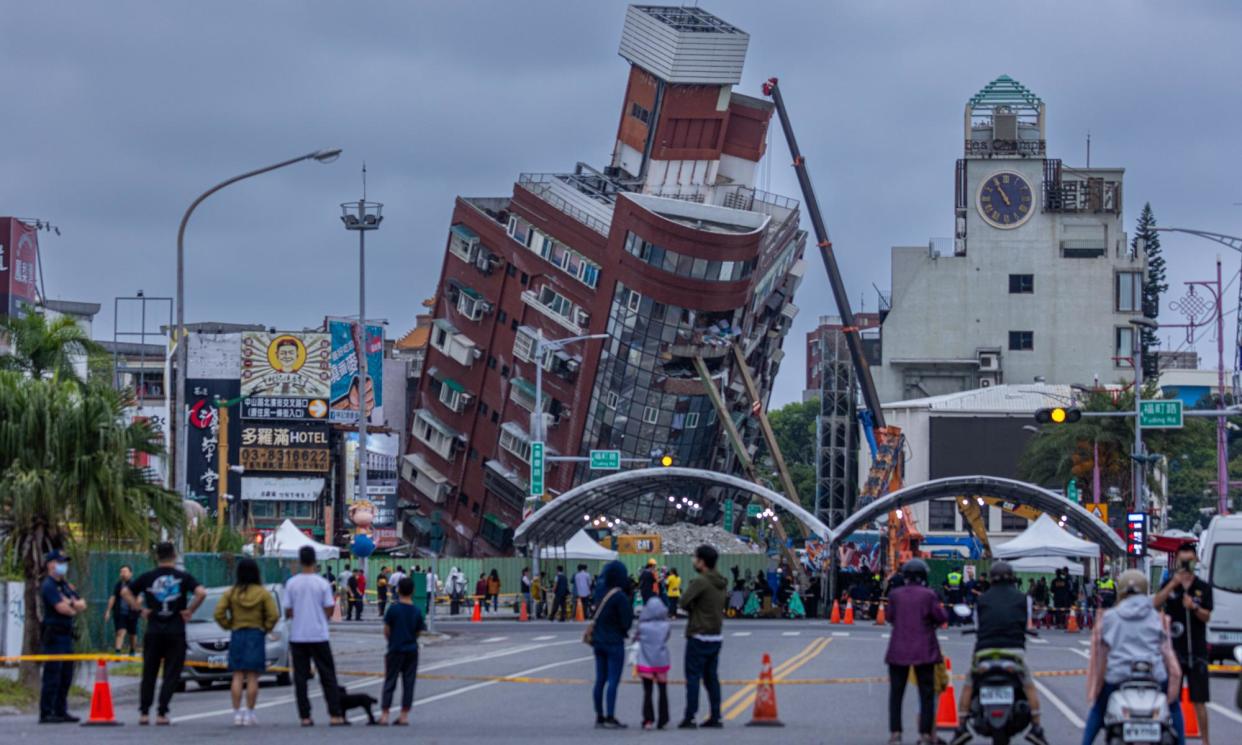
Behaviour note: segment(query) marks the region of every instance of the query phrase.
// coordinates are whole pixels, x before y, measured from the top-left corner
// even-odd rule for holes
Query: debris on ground
[[[695,525],[687,523],[661,524],[637,522],[620,525],[615,529],[618,534],[629,535],[660,535],[662,552],[672,554],[692,554],[697,547],[704,544],[710,545],[722,554],[753,553],[762,553],[763,549],[759,546],[744,540],[716,525]]]

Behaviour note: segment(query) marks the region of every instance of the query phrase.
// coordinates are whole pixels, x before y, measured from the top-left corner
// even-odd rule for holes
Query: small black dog
[[[377,699],[370,695],[363,693],[349,693],[344,686],[340,686],[338,695],[342,715],[348,721],[348,711],[355,708],[364,708],[370,725],[375,725],[376,721],[371,708],[377,703]]]

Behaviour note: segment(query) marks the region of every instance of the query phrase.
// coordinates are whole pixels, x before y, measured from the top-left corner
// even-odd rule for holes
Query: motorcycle
[[[967,725],[974,735],[991,738],[993,745],[1006,745],[1026,731],[1031,723],[1031,710],[1022,681],[1024,660],[1005,650],[982,650],[976,655],[970,672],[972,683]],[[972,616],[971,608],[961,603],[953,608],[955,614],[965,620]],[[975,634],[976,629],[963,630],[963,635]],[[1027,630],[1027,636],[1038,636],[1034,631]]]
[[[1166,688],[1152,675],[1152,664],[1146,662],[1134,662],[1129,676],[1110,696],[1105,709],[1104,726],[1107,745],[1123,745],[1142,744],[1173,745],[1178,741],[1172,725]]]

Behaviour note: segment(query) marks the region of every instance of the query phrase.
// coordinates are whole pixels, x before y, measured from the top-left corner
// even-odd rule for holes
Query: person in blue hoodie
[[[625,660],[625,645],[633,620],[632,601],[628,594],[630,584],[626,566],[617,560],[604,565],[593,603],[595,610],[591,620],[591,643],[594,651],[596,670],[593,698],[596,715],[596,729],[623,729],[627,726],[615,719],[617,694]],[[605,686],[607,694],[605,707]]]

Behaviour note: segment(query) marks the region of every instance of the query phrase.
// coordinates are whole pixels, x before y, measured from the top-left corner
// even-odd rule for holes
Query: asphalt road
[[[887,741],[887,683],[879,680],[890,629],[867,624],[830,626],[821,621],[726,621],[721,673],[724,679],[750,680],[758,675],[763,653],[771,653],[777,677],[800,682],[776,686],[783,730],[746,728],[755,697],[752,687],[736,683],[724,686],[726,731],[644,733],[640,729],[641,686],[623,684],[618,701],[618,718],[632,726],[625,732],[594,731],[590,683],[594,671],[591,651],[580,642],[582,624],[490,620],[480,624],[442,619],[437,626],[447,637],[428,644],[421,654],[420,675],[410,730],[351,729],[350,736],[384,739],[413,735],[421,743],[580,743],[582,739],[636,741],[653,737],[670,742],[695,743],[724,738],[736,743],[883,743]],[[311,689],[318,728],[298,729],[292,689],[265,685],[260,695],[257,728],[234,729],[227,690],[189,690],[173,698],[173,729],[136,727],[136,681],[116,678],[114,688],[118,716],[127,726],[86,730],[73,726],[38,726],[30,715],[0,719],[8,736],[38,736],[41,745],[82,741],[127,743],[142,739],[202,742],[224,739],[253,743],[272,736],[294,736],[304,743],[340,742],[342,730],[328,730],[326,711],[314,680]],[[1051,631],[1029,646],[1028,658],[1035,671],[1064,671],[1064,676],[1039,677],[1046,729],[1053,743],[1078,743],[1086,710],[1084,669],[1088,636]],[[338,670],[364,674],[346,677],[349,689],[379,695],[383,642],[377,622],[335,625],[334,643]],[[1217,743],[1230,742],[1242,718],[1233,708],[1235,679],[1216,678],[1211,723]],[[966,663],[973,640],[950,628],[940,633],[942,647],[954,662]],[[906,693],[906,742],[914,742],[916,707],[912,690]],[[674,677],[680,678],[683,620],[674,627]],[[675,684],[670,690],[674,723],[681,718],[685,688]],[[502,682],[490,676],[514,676],[524,682]],[[354,724],[364,724],[365,716],[353,710]]]

